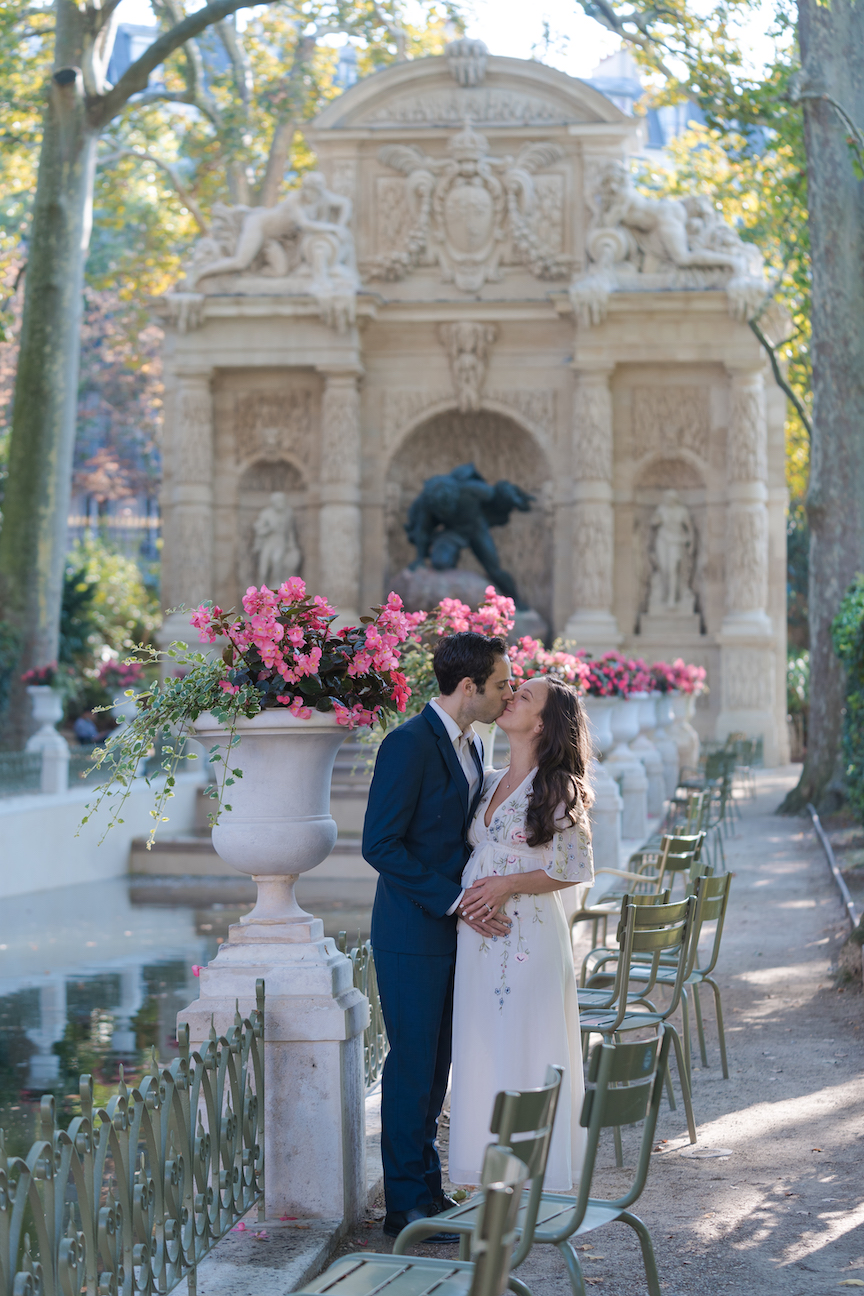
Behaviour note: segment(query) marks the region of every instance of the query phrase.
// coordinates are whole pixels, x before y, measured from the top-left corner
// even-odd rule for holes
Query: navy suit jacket
[[[482,792],[482,777],[469,808],[467,781],[449,735],[435,711],[427,705],[421,714],[405,722],[385,737],[378,752],[364,825],[363,856],[379,874],[372,916],[371,935],[373,949],[398,953],[447,955],[456,948],[456,915],[446,916],[461,892],[461,875],[470,853],[466,832]]]

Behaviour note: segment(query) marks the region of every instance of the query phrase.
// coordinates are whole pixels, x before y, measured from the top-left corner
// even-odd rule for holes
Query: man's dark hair
[[[433,657],[433,665],[441,696],[453,695],[461,680],[471,678],[480,692],[484,692],[486,682],[495,668],[496,659],[507,655],[507,643],[499,636],[489,637],[473,632],[462,632],[443,637],[436,646]]]

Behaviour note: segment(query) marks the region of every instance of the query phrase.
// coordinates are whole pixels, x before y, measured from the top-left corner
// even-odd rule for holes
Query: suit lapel
[[[463,815],[467,820],[468,810],[468,782],[451,740],[442,723],[432,708],[427,705],[423,714],[434,731],[438,744],[451,775],[461,792],[460,800],[463,808]]]

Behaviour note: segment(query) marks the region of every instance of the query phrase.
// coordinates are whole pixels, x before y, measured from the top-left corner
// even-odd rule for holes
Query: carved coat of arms
[[[410,211],[411,225],[403,245],[365,267],[368,278],[400,279],[418,265],[438,261],[444,280],[467,292],[477,291],[485,282],[500,278],[499,265],[505,253],[525,264],[541,279],[567,278],[573,261],[545,243],[536,228],[537,190],[533,175],[560,160],[564,153],[557,144],[545,142],[525,144],[516,157],[493,158],[486,138],[468,124],[451,139],[446,158],[432,158],[413,145],[394,144],[383,147],[378,154],[382,163],[406,176],[404,198]]]

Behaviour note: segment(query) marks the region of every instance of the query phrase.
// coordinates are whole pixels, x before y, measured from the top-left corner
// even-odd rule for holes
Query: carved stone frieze
[[[383,397],[382,422],[382,432],[385,448],[389,449],[399,438],[403,430],[417,419],[424,411],[452,401],[452,391],[444,388],[437,389],[407,390],[386,390]]]
[[[235,397],[234,429],[235,435],[235,457],[238,462],[246,462],[255,458],[276,459],[285,453],[304,465],[308,464],[313,428],[314,396],[312,390],[296,389],[284,391],[262,392],[239,392]]]
[[[561,279],[571,271],[573,259],[560,254],[563,243],[563,178],[547,175],[539,192],[533,176],[563,158],[561,146],[551,142],[525,143],[515,158],[491,156],[487,139],[468,124],[450,138],[446,157],[431,157],[412,144],[389,144],[378,152],[381,162],[406,176],[401,186],[403,212],[399,211],[395,186],[377,186],[378,222],[400,237],[396,244],[379,244],[380,254],[363,268],[367,279],[401,279],[420,264],[438,262],[443,280],[466,292],[476,292],[486,282],[500,279],[500,262],[525,264],[538,279]]]
[[[490,349],[498,333],[494,326],[467,321],[458,321],[439,325],[438,331],[440,340],[447,355],[459,410],[463,413],[480,410]]]
[[[175,482],[210,484],[212,477],[212,464],[213,410],[208,378],[193,380],[181,380],[176,401],[176,433],[172,440],[171,473]]]
[[[768,529],[767,512],[764,505],[733,505],[729,507],[727,522],[726,553],[726,586],[727,608],[730,613],[750,612],[764,609],[767,603],[768,585]]]
[[[610,605],[613,586],[613,522],[611,506],[603,502],[581,502],[576,511],[573,539],[573,601],[577,611],[607,611]]]
[[[731,405],[729,431],[727,446],[727,475],[730,482],[764,481],[767,475],[767,429],[764,391],[760,374],[754,376],[755,380],[745,384],[733,383],[731,395]]]
[[[395,97],[358,120],[358,125],[387,127],[431,124],[458,127],[467,121],[490,126],[540,126],[565,124],[570,115],[557,103],[545,97],[507,89],[495,89],[485,86],[430,90],[419,93],[407,93]]]
[[[612,476],[612,404],[607,375],[583,375],[577,386],[575,395],[573,428],[574,442],[574,475],[577,480],[610,481]]]
[[[550,440],[554,437],[556,424],[556,392],[547,388],[527,389],[496,389],[487,391],[487,400],[510,408],[529,425],[543,432]]]
[[[709,393],[707,389],[691,386],[650,387],[635,387],[632,392],[632,452],[637,458],[652,453],[667,453],[686,448],[707,462],[709,455],[710,425]]]
[[[774,655],[769,651],[746,648],[735,648],[724,651],[723,692],[724,707],[730,710],[773,710],[775,685],[774,668]]]
[[[359,396],[356,377],[352,375],[328,375],[322,401],[321,424],[321,479],[323,483],[358,484],[360,475],[360,419]]]

